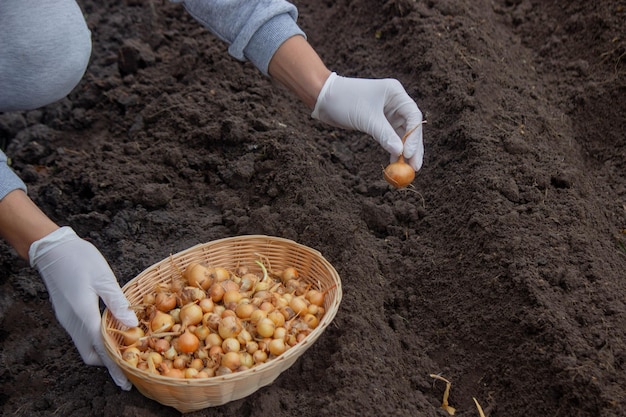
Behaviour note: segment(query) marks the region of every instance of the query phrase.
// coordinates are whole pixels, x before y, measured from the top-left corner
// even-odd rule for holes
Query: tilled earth
[[[185,13],[181,6],[163,1],[85,1],[80,2],[93,35],[94,51],[87,75],[67,99],[35,111],[0,115],[0,135],[14,168],[28,184],[31,197],[58,223],[71,226],[101,250],[123,285],[151,264],[198,243],[235,235],[264,234],[285,237],[321,251],[343,278],[344,298],[335,320],[318,341],[274,383],[241,400],[189,414],[201,416],[440,416],[445,384],[429,375],[437,373],[451,382],[450,403],[459,415],[478,416],[474,397],[489,416],[626,416],[626,63],[626,1],[434,0],[297,1],[300,25],[329,67],[345,76],[398,78],[425,113],[425,163],[410,190],[391,190],[381,177],[388,155],[367,135],[335,129],[312,120],[306,107],[251,66],[228,57],[225,46]],[[138,393],[118,390],[104,368],[84,366],[71,341],[54,318],[45,287],[35,271],[3,244],[0,254],[0,414],[7,416],[174,416],[180,413]]]

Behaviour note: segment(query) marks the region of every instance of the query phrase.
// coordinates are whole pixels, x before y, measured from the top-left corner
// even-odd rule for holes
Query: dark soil
[[[309,110],[253,67],[229,57],[224,46],[176,5],[164,1],[80,2],[94,36],[93,60],[81,84],[63,101],[35,111],[0,115],[0,132],[16,170],[28,184],[31,197],[54,219],[97,244],[123,285],[149,265],[198,243],[242,234],[265,234],[286,237],[321,251],[341,275],[345,296],[335,321],[314,345],[271,385],[242,400],[190,414],[206,416],[440,416],[445,384],[429,376],[438,373],[452,382],[450,401],[459,415],[478,416],[474,396],[489,416],[626,416],[626,128],[626,1],[434,0],[297,1],[301,25],[329,67],[347,76],[398,78],[425,113],[426,157],[412,189],[395,192],[383,180],[381,171],[389,156],[365,134],[334,129],[311,119]],[[7,416],[174,416],[180,413],[132,391],[119,391],[104,368],[85,366],[69,338],[55,320],[44,286],[36,273],[5,244],[0,255],[0,414]]]

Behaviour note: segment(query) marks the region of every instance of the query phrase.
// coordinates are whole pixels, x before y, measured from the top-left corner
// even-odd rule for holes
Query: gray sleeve
[[[298,13],[296,7],[287,1],[279,0],[181,0],[188,13],[220,39],[229,44],[229,53],[238,60],[248,60],[264,74],[268,75],[269,62],[276,51],[284,41],[295,35],[306,36],[296,23]]]
[[[26,187],[23,182],[7,164],[7,158],[4,152],[0,151],[0,201],[10,192],[17,189],[23,189],[26,193]]]

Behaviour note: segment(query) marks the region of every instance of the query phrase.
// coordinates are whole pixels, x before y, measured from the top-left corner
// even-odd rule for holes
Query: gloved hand
[[[394,79],[363,79],[342,77],[333,72],[328,78],[318,96],[312,117],[338,127],[358,130],[369,134],[374,137],[386,151],[390,152],[390,161],[395,162],[401,153],[405,159],[417,172],[422,166],[424,152],[422,130],[422,114],[417,105],[406,92],[400,82]],[[407,138],[403,146],[401,138],[407,131],[419,125]]]
[[[131,309],[109,265],[95,246],[79,237],[70,227],[62,227],[32,244],[29,250],[30,265],[38,270],[47,288],[57,319],[70,335],[84,362],[89,365],[106,366],[115,383],[125,390],[130,390],[132,386],[121,370],[106,353],[100,330],[101,318],[99,304],[100,296],[111,312],[120,322],[130,327],[138,325],[137,317]]]

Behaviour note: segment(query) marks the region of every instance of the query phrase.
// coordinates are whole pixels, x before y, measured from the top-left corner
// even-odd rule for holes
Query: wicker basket
[[[222,239],[198,245],[164,259],[145,270],[121,288],[131,304],[140,304],[145,293],[152,291],[157,283],[169,281],[176,270],[183,270],[191,262],[205,263],[210,266],[220,266],[233,270],[240,265],[246,265],[259,274],[261,269],[254,261],[262,259],[276,271],[291,266],[297,268],[302,279],[317,289],[324,290],[336,286],[327,293],[324,304],[326,312],[319,324],[304,340],[278,357],[250,369],[222,376],[198,379],[182,379],[153,375],[133,367],[123,361],[119,347],[122,343],[121,336],[108,332],[108,328],[125,328],[106,309],[103,314],[101,330],[107,352],[121,368],[127,377],[142,394],[162,404],[173,407],[183,413],[219,405],[248,396],[260,388],[270,384],[315,342],[336,315],[342,296],[342,289],[339,276],[331,264],[317,251],[287,239],[258,235],[249,235]]]

